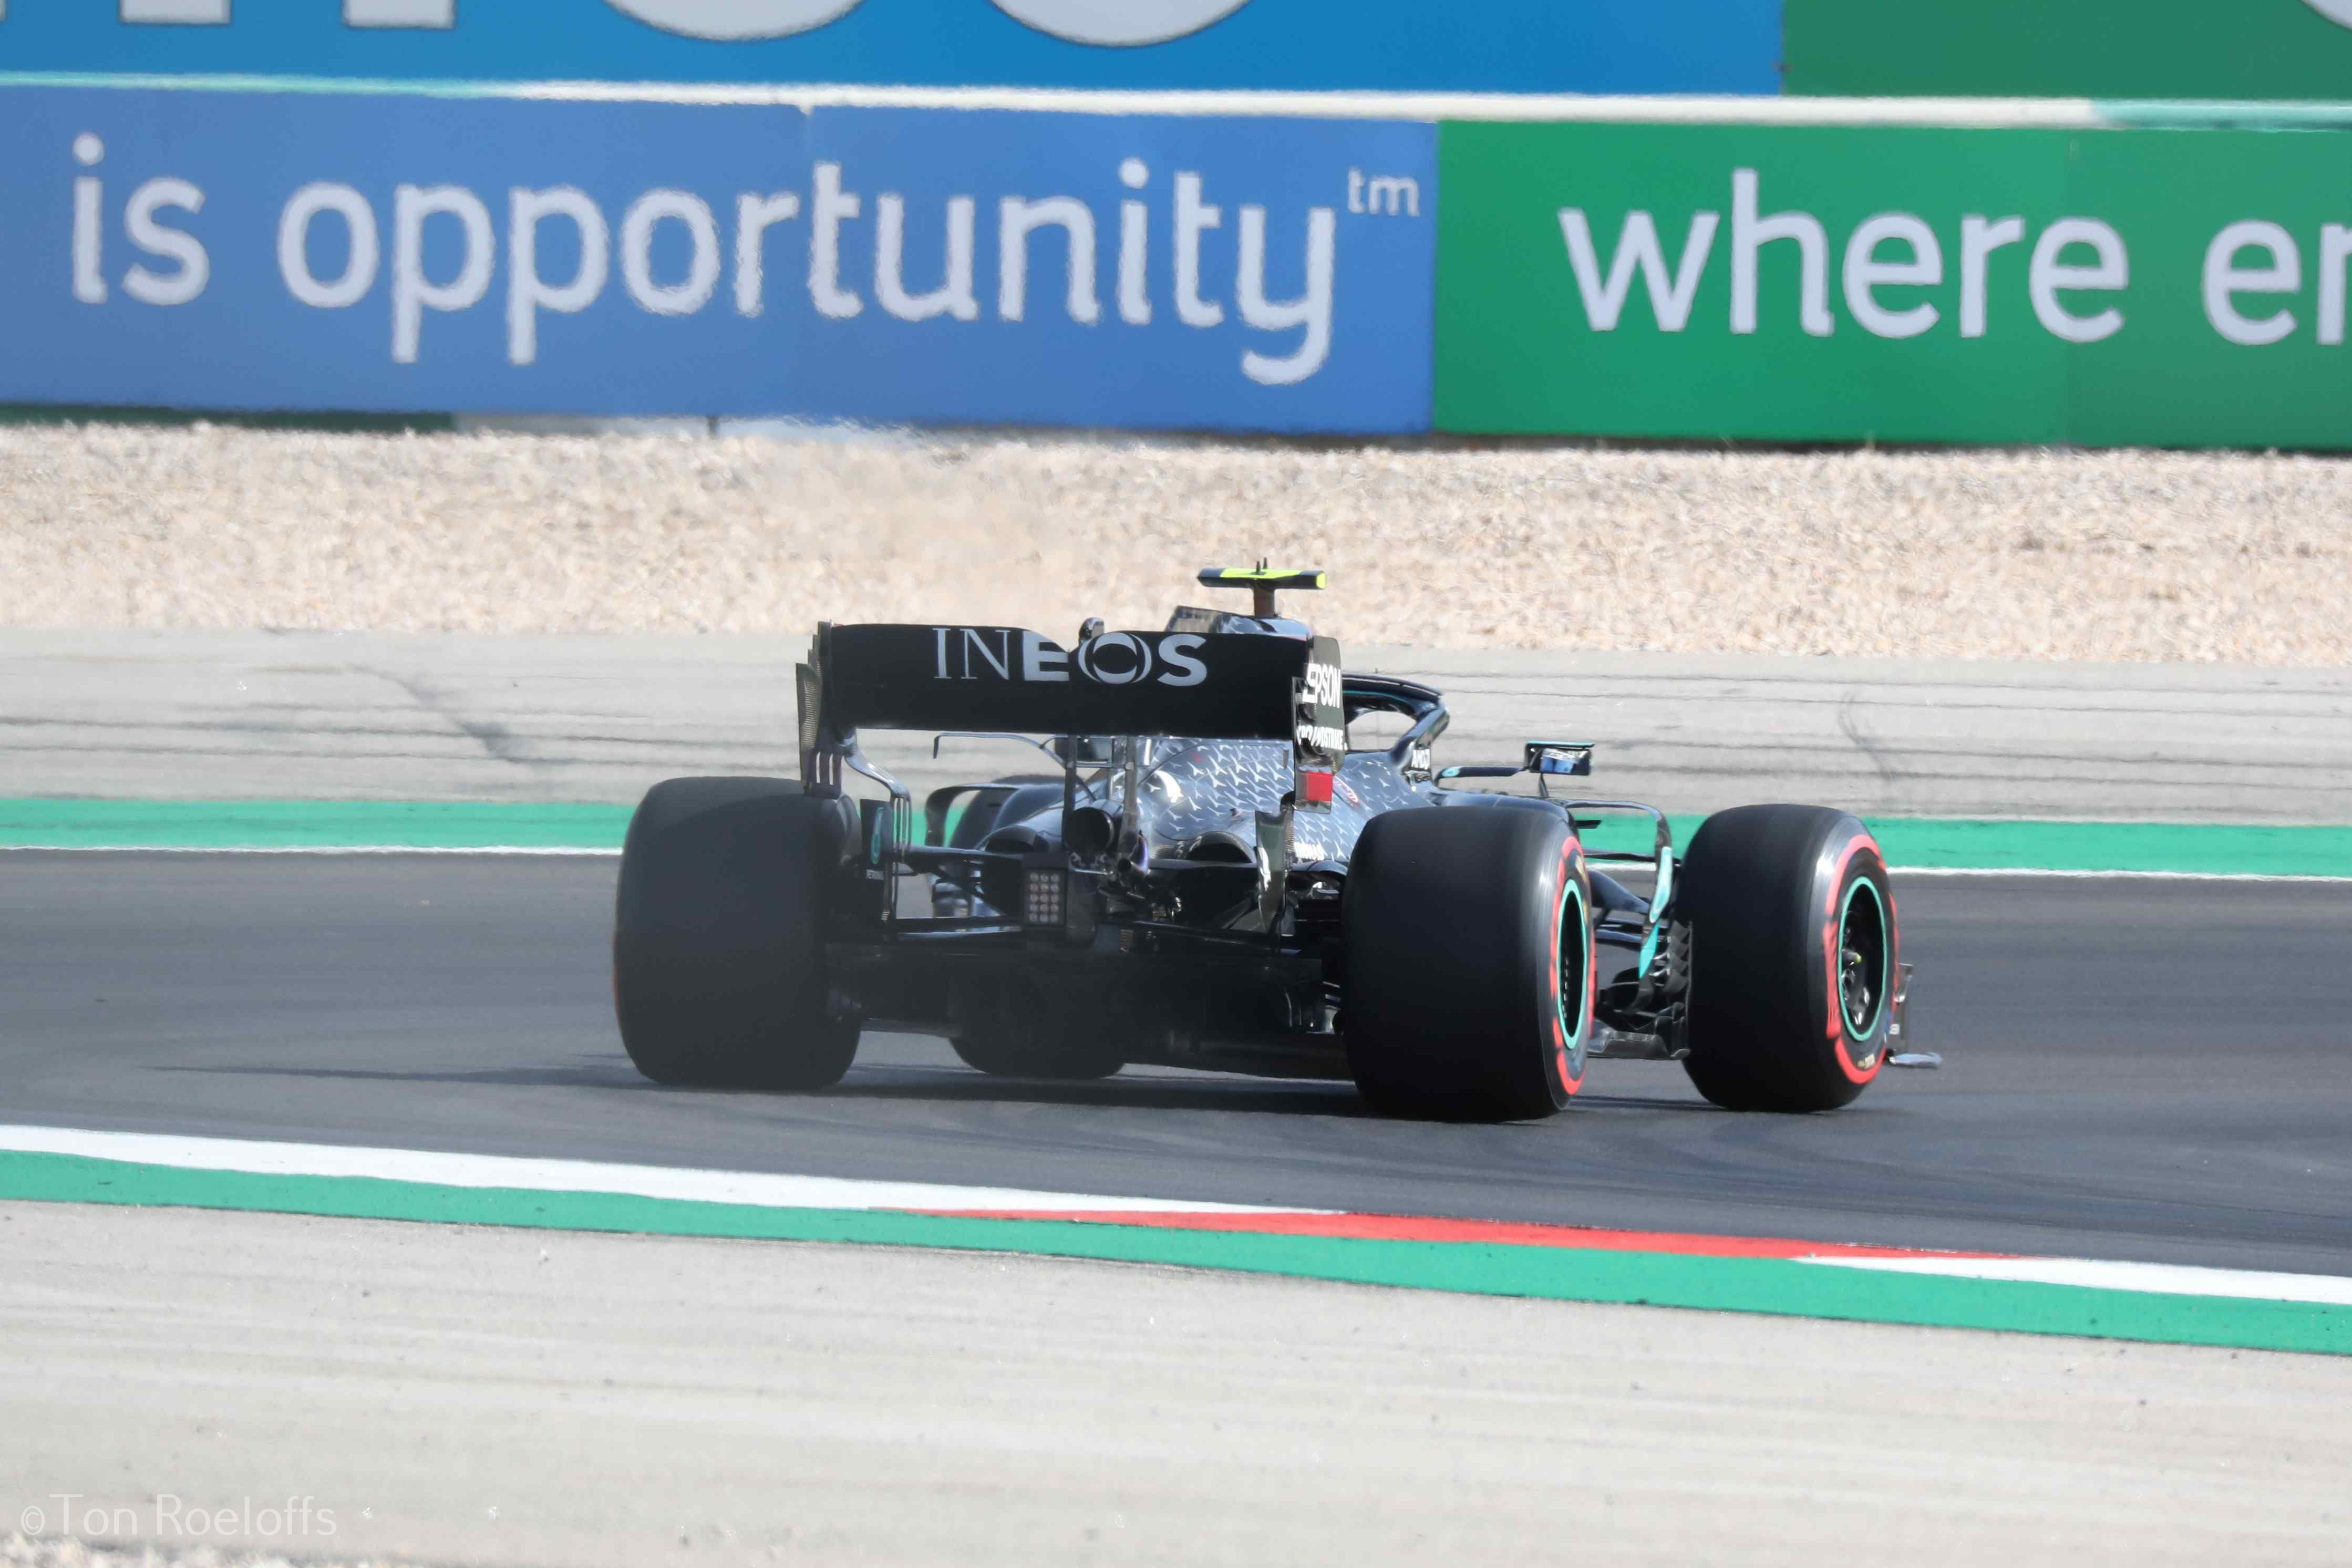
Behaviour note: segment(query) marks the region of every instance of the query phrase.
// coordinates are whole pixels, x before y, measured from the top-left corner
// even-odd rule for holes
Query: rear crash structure
[[[1028,1077],[1096,1079],[1138,1063],[1354,1081],[1372,1104],[1394,1114],[1465,1119],[1540,1118],[1568,1106],[1597,1058],[1678,1059],[1707,1099],[1734,1110],[1810,1111],[1850,1103],[1903,1047],[1906,986],[1894,900],[1878,845],[1855,817],[1822,807],[1754,805],[1712,816],[1677,856],[1662,813],[1636,803],[1559,797],[1592,769],[1591,743],[1532,741],[1508,763],[1436,766],[1448,714],[1441,693],[1413,681],[1345,673],[1337,644],[1277,614],[1276,591],[1322,587],[1322,574],[1203,571],[1203,584],[1250,589],[1251,614],[1181,607],[1160,631],[1086,629],[1067,647],[1020,627],[910,625],[823,626],[798,677],[800,780],[680,778],[655,786],[633,819],[623,857],[614,938],[614,993],[623,1040],[640,1071],[661,1082],[813,1089],[838,1080],[869,1025],[941,1034],[980,1071]],[[861,752],[859,732],[885,729],[1015,739],[1038,747],[1040,773],[935,790],[923,802]],[[1595,851],[1583,837],[1614,816],[1643,824],[1649,848]],[[1474,785],[1531,779],[1534,794]]]

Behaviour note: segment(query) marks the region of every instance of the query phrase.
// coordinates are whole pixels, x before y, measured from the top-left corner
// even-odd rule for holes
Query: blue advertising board
[[[560,80],[864,84],[1139,89],[1422,90],[1508,92],[1770,94],[1779,90],[1782,0],[0,0],[0,73],[191,73],[417,80]]]
[[[958,110],[79,88],[16,88],[0,99],[0,402],[241,410],[692,414],[1138,427],[1389,432],[1425,429],[1431,405],[1436,129],[1424,123]]]

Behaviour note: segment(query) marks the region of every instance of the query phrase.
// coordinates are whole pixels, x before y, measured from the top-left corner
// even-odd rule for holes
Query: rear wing
[[[1198,632],[1121,631],[1101,632],[1069,647],[1016,627],[873,624],[819,626],[810,661],[797,670],[803,777],[814,784],[825,776],[822,754],[845,754],[860,729],[997,731],[1051,735],[1173,735],[1207,739],[1289,741],[1302,756],[1334,764],[1345,747],[1339,647],[1334,639]]]

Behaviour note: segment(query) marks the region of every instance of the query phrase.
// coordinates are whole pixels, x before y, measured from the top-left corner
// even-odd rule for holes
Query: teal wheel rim
[[[1836,943],[1838,1005],[1848,1038],[1862,1040],[1874,1037],[1885,1019],[1891,975],[1891,936],[1884,900],[1873,879],[1860,876],[1849,886],[1842,902]]]
[[[1556,1008],[1561,1035],[1573,1053],[1580,1048],[1589,1026],[1587,1012],[1590,989],[1586,980],[1592,961],[1588,908],[1580,886],[1572,879],[1564,879],[1559,914],[1559,978],[1556,994]],[[1570,1013],[1570,997],[1574,996],[1574,1012]]]

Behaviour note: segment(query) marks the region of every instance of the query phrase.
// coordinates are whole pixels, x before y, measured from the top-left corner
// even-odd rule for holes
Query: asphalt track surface
[[[1349,1087],[1140,1069],[1081,1087],[982,1078],[931,1038],[870,1035],[844,1085],[813,1097],[670,1090],[645,1083],[627,1064],[610,1019],[606,962],[614,858],[15,853],[0,858],[0,1120],[49,1125],[1011,1186],[1091,1193],[2352,1273],[2352,885],[1990,878],[1897,879],[1917,1044],[1946,1053],[1944,1072],[1889,1074],[1851,1110],[1810,1119],[1736,1116],[1706,1107],[1672,1064],[1596,1063],[1572,1111],[1539,1125],[1457,1126],[1388,1121],[1368,1114]]]

